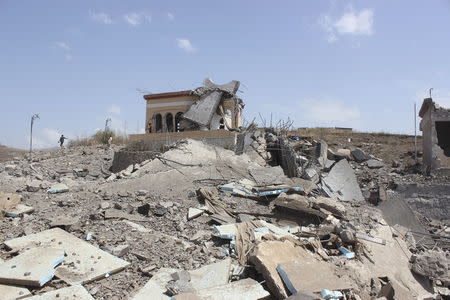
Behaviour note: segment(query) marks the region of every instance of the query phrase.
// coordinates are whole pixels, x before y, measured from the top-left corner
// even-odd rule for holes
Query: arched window
[[[180,126],[181,118],[183,114],[182,112],[178,112],[177,114],[176,112],[175,119],[175,131],[178,132],[183,131],[180,128]]]
[[[174,130],[173,116],[172,113],[167,113],[165,117],[167,131],[169,132],[173,132]]]
[[[162,132],[162,127],[163,123],[162,122],[162,118],[161,113],[160,115],[159,113],[154,115],[155,132],[158,133]]]

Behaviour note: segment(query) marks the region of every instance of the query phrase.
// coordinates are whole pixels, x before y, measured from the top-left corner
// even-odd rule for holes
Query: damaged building
[[[146,133],[180,132],[198,130],[234,130],[242,126],[242,110],[244,106],[243,101],[236,96],[240,83],[236,80],[224,85],[216,85],[209,79],[205,79],[203,86],[193,90],[189,90],[145,95],[146,105]]]
[[[450,171],[450,109],[440,107],[430,98],[425,98],[419,112],[419,115],[422,119],[420,123],[420,130],[422,131],[423,151],[423,163],[427,172],[435,172]]]

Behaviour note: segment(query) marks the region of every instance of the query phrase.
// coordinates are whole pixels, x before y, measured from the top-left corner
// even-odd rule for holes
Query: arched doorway
[[[162,122],[162,118],[161,113],[160,115],[159,113],[154,115],[155,132],[158,133],[162,132],[163,123]]]
[[[183,131],[180,128],[180,126],[181,118],[183,114],[182,112],[178,112],[177,114],[176,112],[175,119],[175,131],[178,132]]]
[[[174,130],[174,122],[172,113],[167,113],[165,117],[166,125],[167,132],[173,132]]]

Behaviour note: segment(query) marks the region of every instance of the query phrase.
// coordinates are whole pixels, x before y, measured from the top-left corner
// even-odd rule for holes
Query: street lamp
[[[29,158],[30,162],[32,158],[32,138],[33,130],[33,126],[35,119],[40,119],[38,114],[34,114],[31,118],[31,122],[30,137],[30,147]]]

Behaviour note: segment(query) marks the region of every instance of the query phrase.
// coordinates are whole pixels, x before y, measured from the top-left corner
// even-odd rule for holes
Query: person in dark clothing
[[[60,147],[62,148],[64,143],[65,139],[68,139],[65,137],[63,136],[65,135],[61,135],[61,136],[59,140]]]

